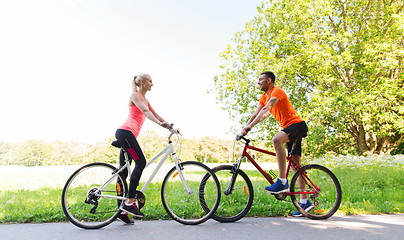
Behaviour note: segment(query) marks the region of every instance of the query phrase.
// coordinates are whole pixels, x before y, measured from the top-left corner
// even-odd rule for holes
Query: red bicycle
[[[277,200],[285,200],[287,196],[290,196],[292,202],[296,208],[302,215],[312,219],[325,219],[331,217],[339,208],[341,201],[342,193],[340,184],[337,178],[330,170],[323,166],[315,164],[311,164],[301,167],[293,161],[291,152],[293,152],[294,144],[288,156],[287,177],[291,168],[295,169],[295,173],[290,181],[290,188],[289,192],[278,194],[273,194]],[[252,205],[254,196],[254,191],[252,183],[246,173],[240,169],[243,159],[247,158],[270,184],[273,184],[276,176],[271,170],[269,174],[265,172],[246,150],[251,150],[270,155],[277,156],[274,152],[267,151],[250,145],[250,140],[240,135],[237,140],[244,140],[244,146],[242,154],[234,165],[221,165],[211,169],[216,175],[219,180],[222,190],[222,194],[219,206],[215,213],[211,217],[220,222],[234,222],[244,217],[249,211]],[[306,212],[299,204],[299,200],[295,197],[302,194],[308,196],[315,207],[312,211]],[[210,210],[204,203],[204,198],[200,195],[200,200],[206,211]]]

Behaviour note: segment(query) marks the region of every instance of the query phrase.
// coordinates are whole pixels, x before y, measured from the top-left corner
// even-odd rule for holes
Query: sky
[[[217,103],[216,96],[207,90],[214,88],[213,77],[220,73],[220,53],[225,50],[235,33],[243,30],[246,23],[256,15],[260,0],[206,0],[200,1],[178,0],[169,1],[159,0],[26,0],[0,1],[0,141],[19,142],[34,139],[47,141],[56,140],[96,143],[113,136],[116,130],[128,115],[128,104],[133,76],[139,73],[150,73],[154,86],[146,96],[157,113],[180,129],[185,138],[199,138],[205,136],[231,139],[235,134],[228,131],[233,123]],[[141,131],[152,130],[163,136],[169,133],[147,119]]]

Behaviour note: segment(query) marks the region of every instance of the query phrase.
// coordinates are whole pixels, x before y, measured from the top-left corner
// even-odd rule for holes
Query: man
[[[258,83],[260,89],[264,92],[260,100],[256,111],[242,130],[241,134],[246,135],[254,126],[262,121],[271,113],[283,129],[273,137],[273,144],[276,154],[279,171],[279,176],[276,182],[270,186],[265,187],[265,190],[273,194],[277,194],[290,191],[288,181],[286,178],[286,152],[284,146],[285,142],[289,153],[292,149],[293,143],[297,138],[298,140],[293,151],[293,159],[299,166],[301,163],[301,138],[307,136],[307,126],[303,119],[298,114],[290,102],[286,94],[279,86],[275,86],[275,74],[269,71],[265,71],[259,76]],[[300,200],[300,204],[304,210],[309,211],[315,207],[308,199],[306,194],[302,194]],[[302,216],[301,212],[295,212],[292,216]],[[304,188],[304,183],[298,181],[299,187]]]

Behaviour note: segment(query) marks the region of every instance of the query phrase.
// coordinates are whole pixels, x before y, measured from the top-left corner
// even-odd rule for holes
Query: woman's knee
[[[141,170],[141,171],[145,168],[146,162],[147,161],[143,158],[140,158],[134,161],[135,163],[135,170]]]

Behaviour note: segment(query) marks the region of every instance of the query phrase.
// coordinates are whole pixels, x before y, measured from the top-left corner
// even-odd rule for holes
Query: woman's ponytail
[[[139,87],[140,83],[140,78],[138,76],[134,76],[133,83],[133,90],[134,92],[138,92],[138,89],[140,86]]]

